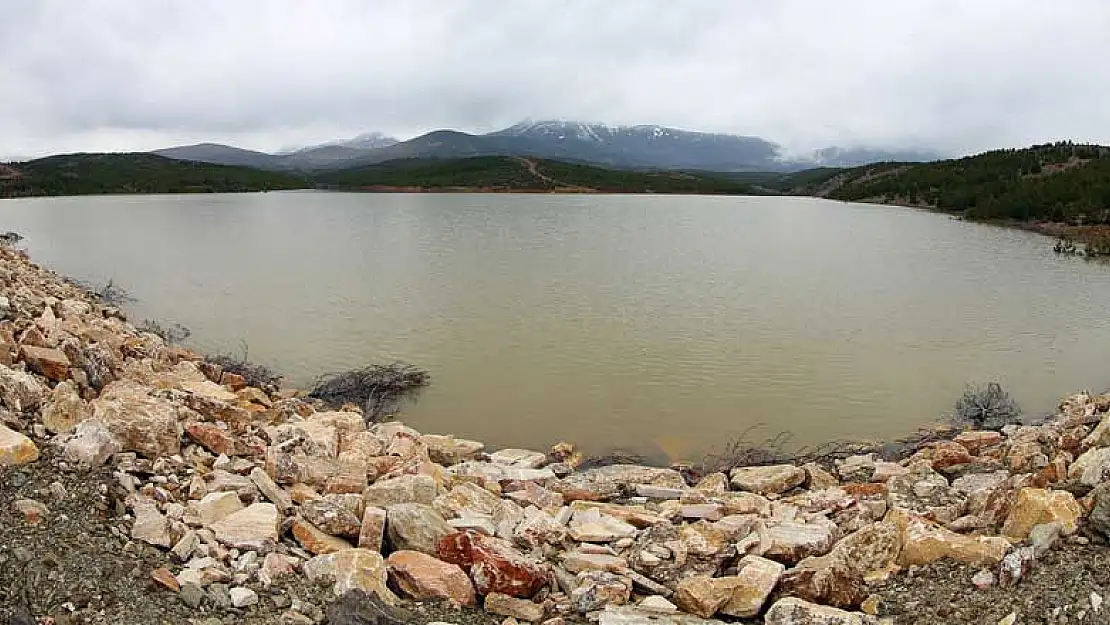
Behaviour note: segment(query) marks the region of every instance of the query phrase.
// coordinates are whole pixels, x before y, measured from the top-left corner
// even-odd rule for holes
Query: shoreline
[[[699,475],[670,468],[623,464],[590,466],[566,443],[547,451],[486,449],[481,442],[418,432],[398,422],[367,424],[356,407],[334,410],[289,390],[253,387],[193,352],[137,330],[122,314],[12,248],[0,247],[3,320],[0,324],[0,402],[8,408],[0,424],[0,494],[13,504],[0,508],[0,547],[28,554],[21,567],[0,567],[0,616],[15,608],[42,617],[65,614],[84,622],[138,623],[224,613],[252,622],[314,622],[325,613],[338,624],[353,604],[381,606],[386,623],[441,621],[495,623],[505,618],[553,624],[598,619],[604,625],[721,623],[720,618],[762,618],[769,625],[825,615],[853,625],[908,622],[895,587],[908,568],[953,559],[990,574],[1004,588],[1013,588],[1047,550],[1078,548],[1110,531],[1110,488],[1099,488],[1110,473],[1110,395],[1069,395],[1047,423],[930,435],[909,444],[898,462],[861,448],[792,461],[738,448]],[[12,594],[41,570],[73,580],[86,578],[92,558],[140,574],[106,579],[87,599],[59,583],[57,592]],[[1001,618],[1014,607],[994,602],[968,618]],[[82,536],[95,536],[90,552],[53,552],[53,545],[76,545]],[[951,583],[971,589],[971,579],[917,578],[916,584]],[[101,511],[93,516],[75,512],[91,504]]]

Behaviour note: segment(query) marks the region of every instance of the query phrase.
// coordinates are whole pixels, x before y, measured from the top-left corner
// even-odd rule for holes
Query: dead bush
[[[320,376],[308,395],[335,407],[351,402],[363,407],[363,418],[368,424],[390,419],[399,412],[401,403],[406,399],[415,400],[421,390],[429,384],[430,378],[428,372],[409,364],[397,362],[385,365],[374,365],[346,372]]]

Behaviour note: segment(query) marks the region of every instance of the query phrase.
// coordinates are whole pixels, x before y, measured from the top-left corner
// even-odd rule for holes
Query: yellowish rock
[[[971,536],[961,535],[933,524],[928,521],[896,509],[887,514],[887,520],[901,528],[903,547],[899,561],[902,566],[927,564],[945,558],[950,558],[964,563],[983,566],[990,565],[997,565],[1011,548],[1011,544],[1005,537]]]
[[[1002,534],[1014,540],[1025,540],[1034,526],[1044,523],[1060,522],[1062,534],[1070,534],[1076,532],[1083,512],[1081,507],[1070,492],[1065,491],[1030,488],[1022,488],[1010,508],[1009,514],[1002,528]]]
[[[26,464],[36,461],[39,457],[39,451],[36,445],[27,437],[0,424],[0,466],[17,466]]]
[[[758,615],[767,599],[776,586],[785,569],[785,565],[754,555],[748,555],[740,560],[736,578],[742,582],[733,587],[731,594],[719,611],[726,615],[746,618]]]

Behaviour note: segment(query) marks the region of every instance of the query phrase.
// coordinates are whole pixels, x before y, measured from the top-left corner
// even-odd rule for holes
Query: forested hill
[[[909,163],[887,163],[829,172],[819,180],[811,181],[794,192],[850,201],[866,201],[927,207],[960,213],[971,219],[1038,220],[1063,222],[1110,223],[1110,147],[1066,143],[1033,146],[1025,149],[993,151],[969,157],[923,164]]]
[[[397,160],[358,168],[318,174],[314,179],[321,185],[339,189],[392,190],[440,190],[635,193],[722,194],[755,194],[751,185],[708,174],[667,171],[655,172],[616,170],[569,162],[506,156],[485,156],[452,160],[422,159]]]
[[[312,185],[304,179],[296,176],[241,167],[182,161],[145,153],[113,154],[82,154],[52,156],[20,163],[0,164],[0,197],[145,193],[176,193],[241,192],[304,188]]]

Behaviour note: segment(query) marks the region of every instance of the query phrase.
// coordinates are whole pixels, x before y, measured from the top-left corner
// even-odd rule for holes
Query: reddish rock
[[[291,525],[291,531],[299,543],[308,551],[317,555],[328,554],[351,549],[352,545],[341,538],[327,534],[302,518],[296,518]]]
[[[185,424],[184,428],[187,435],[193,440],[206,449],[217,455],[222,454],[233,456],[237,454],[237,440],[231,433],[212,424],[206,423],[193,422]]]
[[[53,381],[61,381],[67,379],[70,362],[64,353],[56,349],[24,345],[21,349],[21,358],[31,370],[44,376]]]
[[[472,606],[476,604],[476,598],[473,586],[468,576],[458,565],[447,563],[422,553],[414,551],[397,551],[389,556],[386,562],[390,580],[405,595],[418,601],[437,599],[450,599],[462,605]]]
[[[349,494],[356,493],[361,494],[367,485],[366,474],[360,475],[344,474],[330,477],[325,481],[324,492],[328,494]]]
[[[886,496],[887,488],[885,483],[848,483],[840,485],[840,488],[850,495],[858,497],[879,496]]]
[[[49,509],[43,503],[30,499],[18,499],[14,501],[12,506],[13,510],[22,515],[25,522],[29,525],[35,526],[40,524],[45,520],[49,513]]]
[[[972,457],[967,448],[958,442],[948,441],[940,441],[933,444],[929,450],[931,453],[931,462],[934,470],[938,470],[949,467],[961,464],[965,464],[972,461]]]
[[[984,449],[1002,443],[1003,437],[1000,432],[992,431],[969,431],[959,434],[954,438],[954,442],[960,444],[967,449],[969,453],[977,455]]]
[[[151,578],[161,586],[173,592],[180,592],[180,585],[174,575],[165,567],[155,569],[151,573]]]
[[[234,373],[224,371],[222,374],[220,379],[220,383],[233,391],[238,391],[247,387],[246,379],[242,376]]]
[[[438,544],[438,552],[441,559],[468,570],[479,593],[485,595],[495,592],[519,598],[530,598],[549,581],[550,572],[546,565],[522,554],[507,541],[473,532],[457,532],[443,537]]]

